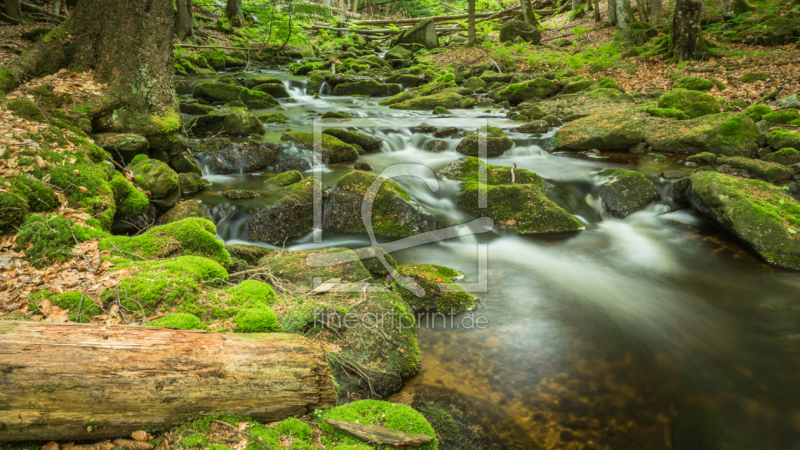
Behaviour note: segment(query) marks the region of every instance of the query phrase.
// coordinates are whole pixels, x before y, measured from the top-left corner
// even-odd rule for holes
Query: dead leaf
[[[138,441],[145,441],[149,440],[149,435],[146,431],[140,430],[136,431],[134,431],[131,435],[132,438]]]
[[[46,164],[44,160],[41,158],[42,157],[37,155],[35,158],[36,163],[39,168],[42,168],[46,166]]]
[[[43,446],[41,450],[59,450],[59,446],[55,441],[51,441]]]
[[[88,190],[87,188],[82,186],[78,186],[78,189],[83,192],[87,192]]]
[[[60,444],[60,450],[69,450],[73,448],[74,448],[75,444],[74,442],[68,442],[70,443]]]
[[[40,311],[46,316],[50,316],[53,310],[53,306],[51,302],[49,300],[45,299],[40,303],[39,307]],[[47,449],[50,450],[52,449]]]

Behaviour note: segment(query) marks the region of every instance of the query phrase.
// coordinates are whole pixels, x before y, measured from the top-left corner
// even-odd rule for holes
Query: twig
[[[86,286],[85,286],[80,299],[76,316],[76,321],[77,323],[81,323],[82,305],[84,299],[86,295],[86,293],[91,283],[87,282]]]
[[[267,450],[276,450],[271,447],[267,445],[259,438],[253,435],[241,430],[237,427],[226,422],[218,420],[212,420],[212,422],[218,423],[226,426],[232,429],[239,434],[244,435],[253,439],[257,443]]]
[[[490,57],[489,56],[490,61],[494,64],[500,74],[502,74],[503,73],[501,69],[497,63]]]

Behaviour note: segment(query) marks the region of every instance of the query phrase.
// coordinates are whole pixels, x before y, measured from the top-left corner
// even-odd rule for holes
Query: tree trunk
[[[616,0],[616,25],[620,32],[627,36],[630,30],[630,26],[633,21],[632,9],[631,9],[629,0]]]
[[[193,36],[193,23],[192,0],[176,0],[177,11],[175,25],[175,32],[180,40],[184,40],[188,37]]]
[[[673,62],[680,62],[688,60],[696,59],[701,56],[707,49],[701,34],[701,24],[700,20],[704,4],[704,0],[677,0],[672,25],[668,52],[667,57]]]
[[[580,5],[580,0],[572,0],[572,11],[577,11]]]
[[[639,20],[645,22],[649,22],[648,15],[648,13],[645,0],[636,0],[637,8],[639,16]]]
[[[475,44],[476,40],[475,17],[475,4],[476,0],[468,0],[468,41],[469,45]]]
[[[733,0],[722,0],[721,5],[721,14],[724,16],[729,16],[733,15]]]
[[[335,406],[336,395],[330,370],[323,350],[303,337],[289,334],[225,334],[151,327],[85,325],[72,323],[16,322],[0,322],[0,441],[29,440],[77,440],[129,436],[132,431],[168,428],[176,421],[196,415],[232,413],[250,416],[261,422],[270,422]]]
[[[651,25],[656,26],[661,24],[662,18],[663,0],[649,0],[650,17],[650,21]]]
[[[233,25],[238,26],[242,26],[241,4],[241,0],[227,0],[226,8],[225,12],[225,16]]]
[[[531,0],[520,0],[522,20],[527,23],[534,26],[538,26],[538,23],[536,19],[535,13],[532,6]]]
[[[358,5],[358,0],[352,0],[352,10],[350,10],[354,13],[357,13]]]
[[[594,7],[593,18],[595,22],[600,22],[602,21],[600,9],[599,4],[599,0],[594,0]]]
[[[20,0],[4,0],[4,3],[6,14],[12,18],[17,20],[21,18],[21,11]]]
[[[608,24],[611,26],[616,26],[617,22],[617,15],[616,13],[617,9],[616,2],[620,0],[608,0]]]

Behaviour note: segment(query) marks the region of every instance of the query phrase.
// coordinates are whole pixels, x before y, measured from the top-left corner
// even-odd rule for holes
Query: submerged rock
[[[256,86],[252,88],[252,91],[259,92],[263,92],[268,94],[274,98],[289,98],[290,95],[285,86],[281,83],[264,83]]]
[[[312,230],[313,226],[313,192],[315,184],[319,188],[319,182],[316,178],[308,177],[300,182],[291,185],[273,203],[268,206],[257,208],[249,212],[245,221],[245,228],[248,239],[276,245],[281,244],[289,237],[297,236]]]
[[[336,85],[333,90],[333,95],[342,96],[350,96],[355,95],[375,97],[386,97],[395,95],[403,91],[403,87],[398,84],[386,84],[380,83],[374,80],[363,80],[356,82],[349,82]]]
[[[448,142],[440,139],[436,139],[426,143],[424,149],[431,152],[439,152],[448,150]]]
[[[800,203],[778,188],[763,181],[743,179],[719,173],[706,171],[692,174],[688,197],[693,208],[701,214],[714,222],[745,244],[767,262],[780,267],[793,270],[800,270],[800,238],[798,234],[800,230]]]
[[[195,173],[180,173],[178,175],[180,188],[182,195],[190,195],[202,191],[206,187],[211,184],[210,182],[199,175]]]
[[[260,193],[251,190],[235,189],[223,191],[223,196],[229,199],[237,200],[250,199],[260,197]]]
[[[479,156],[479,149],[481,140],[486,140],[486,152],[487,156],[498,156],[513,147],[514,143],[510,138],[508,138],[503,130],[499,128],[489,126],[485,130],[481,129],[475,132],[470,132],[466,137],[461,140],[456,148],[457,152],[470,156]]]
[[[364,171],[353,171],[339,179],[335,187],[327,192],[324,207],[323,230],[354,233],[365,233],[366,229],[362,217],[362,204],[365,200],[371,186],[377,180],[383,180],[380,188],[371,200],[371,227],[375,235],[394,237],[406,237],[436,229],[436,222],[434,216],[426,211],[409,197],[408,193],[395,182]]]
[[[598,174],[609,179],[600,190],[600,198],[609,214],[616,218],[624,218],[631,214],[644,208],[658,197],[658,190],[652,181],[639,172],[621,169],[605,169]]]
[[[332,136],[347,144],[356,145],[360,146],[365,152],[379,151],[382,145],[382,141],[359,132],[340,128],[327,128],[322,133]]]

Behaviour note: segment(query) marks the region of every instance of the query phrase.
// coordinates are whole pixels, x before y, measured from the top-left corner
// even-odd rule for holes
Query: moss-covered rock
[[[143,216],[145,222],[148,222],[150,218],[149,205],[149,200],[146,194],[138,189],[119,172],[115,172],[113,177],[109,184],[112,190],[114,199],[116,206],[116,211],[114,217],[115,224],[120,224],[113,227],[117,230],[127,229],[126,224],[139,224],[137,219]],[[146,223],[141,223],[141,225],[146,225]]]
[[[199,175],[195,173],[182,173],[178,174],[181,193],[184,195],[189,195],[197,193],[203,190],[203,189],[211,184],[210,182]]]
[[[21,98],[8,101],[5,106],[15,115],[20,118],[32,121],[43,122],[46,120],[43,112],[34,102],[25,98]]]
[[[238,110],[225,114],[216,114],[203,116],[191,119],[187,124],[187,128],[189,132],[195,135],[210,134],[218,134],[222,133],[232,135],[242,136],[255,135],[260,135],[265,133],[264,127],[258,117],[247,111],[242,110]]]
[[[717,224],[746,245],[769,263],[787,269],[800,271],[800,204],[780,189],[763,181],[743,179],[719,173],[706,171],[692,174],[689,201],[694,209]]]
[[[217,110],[214,106],[203,104],[195,100],[190,101],[184,101],[179,104],[179,109],[182,114],[195,115],[206,115],[214,112]]]
[[[362,423],[366,424],[381,423],[385,428],[430,436],[435,438],[436,434],[434,430],[421,414],[410,407],[402,404],[385,402],[373,400],[361,400],[324,411],[319,419],[320,427],[323,431],[334,435],[338,441],[348,444],[364,444],[361,440],[347,433],[335,430],[324,422],[324,419],[338,420],[353,423]],[[418,447],[424,450],[434,450],[438,448],[435,439],[433,442]]]
[[[600,198],[607,212],[613,217],[624,218],[631,214],[644,208],[658,197],[658,190],[652,181],[639,172],[621,169],[605,169],[598,175],[607,179],[600,191]]]
[[[570,82],[561,90],[562,94],[573,94],[578,93],[585,90],[589,88],[593,85],[594,81],[590,79],[583,79],[572,82]]]
[[[597,149],[601,151],[618,150],[626,150],[633,147],[642,142],[644,135],[644,121],[630,109],[616,112],[595,114],[567,123],[554,134],[554,145],[558,150],[583,151],[591,149]]]
[[[469,77],[464,83],[464,87],[474,90],[483,88],[487,85],[486,81],[482,80],[481,78],[475,77]]]
[[[545,133],[549,130],[550,126],[548,122],[543,120],[534,120],[518,127],[512,128],[511,131],[531,134],[540,133]]]
[[[360,282],[371,280],[371,276],[354,251],[343,248],[327,248],[322,250],[304,251],[286,251],[270,253],[257,262],[259,267],[268,267],[273,275],[288,281],[298,286],[313,287],[315,279],[322,282],[332,279],[338,279],[344,282]]]
[[[709,152],[717,155],[736,156],[748,156],[757,148],[756,142],[759,132],[756,124],[745,115],[738,113],[719,113],[683,121],[666,121],[653,124],[645,129],[645,141],[649,143],[651,151],[670,153],[694,154],[704,152]]]
[[[763,116],[772,113],[772,109],[768,106],[764,105],[751,105],[742,112],[749,117],[753,122],[758,122],[762,120]]]
[[[735,174],[741,174],[748,178],[756,178],[768,181],[775,182],[788,180],[794,177],[794,170],[781,164],[770,162],[751,159],[743,157],[717,157],[715,161],[719,164],[729,166],[734,169],[739,169],[745,172],[735,171],[731,172]]]
[[[421,21],[409,29],[404,30],[392,40],[392,46],[403,44],[418,44],[428,49],[432,49],[439,46],[438,38],[436,33],[434,20],[427,18]]]
[[[255,92],[262,92],[267,94],[274,98],[289,98],[290,96],[289,92],[283,84],[271,83],[264,83],[266,84],[261,84],[254,87],[251,90]]]
[[[695,118],[711,114],[716,114],[720,112],[720,107],[715,97],[705,93],[681,88],[677,88],[665,93],[658,99],[658,108],[665,108],[676,109],[682,111],[691,118]]]
[[[748,73],[743,74],[741,78],[741,82],[748,84],[753,83],[759,81],[765,81],[770,78],[770,74],[766,73],[750,72],[746,72]]]
[[[703,163],[707,164],[714,163],[716,159],[716,154],[709,152],[702,152],[697,154],[688,156],[686,159],[687,162]]]
[[[241,189],[230,189],[223,192],[223,196],[229,199],[236,200],[250,199],[260,197],[260,193],[251,190]]]
[[[384,54],[384,59],[388,61],[401,61],[401,62],[410,60],[413,56],[413,52],[410,51],[400,46],[394,46]]]
[[[665,118],[673,118],[679,120],[685,120],[689,119],[689,116],[681,110],[668,108],[647,108],[646,112],[656,117]]]
[[[458,272],[446,267],[424,264],[417,265],[403,265],[398,267],[398,272],[404,277],[408,277],[423,289],[423,294],[420,298],[396,280],[393,284],[393,290],[401,295],[415,311],[426,310],[434,310],[442,312],[451,312],[458,313],[473,309],[476,303],[476,297],[468,293],[460,286],[454,283],[454,279],[464,276]],[[443,288],[440,284],[448,285]]]
[[[354,233],[363,233],[367,230],[362,218],[362,203],[368,200],[367,196],[373,183],[380,180],[382,184],[374,195],[371,207],[371,229],[375,235],[394,237],[406,237],[436,229],[436,219],[410,198],[407,192],[395,182],[364,171],[353,171],[339,179],[334,189],[328,191],[323,208],[323,230]]]
[[[163,225],[180,221],[187,218],[200,218],[212,221],[209,207],[197,199],[193,199],[179,202],[165,214],[159,218],[157,225]]]
[[[514,42],[518,36],[522,41],[530,43],[534,45],[538,44],[541,40],[541,33],[535,25],[532,25],[520,20],[513,20],[506,23],[501,27],[499,36],[500,42],[504,43],[509,42]]]
[[[280,79],[272,77],[257,77],[255,78],[250,78],[245,81],[245,85],[248,89],[252,89],[257,86],[265,84],[278,84],[283,85],[283,83]]]
[[[512,84],[501,90],[496,93],[493,98],[497,102],[509,101],[512,104],[518,104],[522,102],[534,99],[542,99],[559,92],[559,89],[554,82],[545,78],[535,78],[535,79],[518,83]]]
[[[22,173],[18,173],[9,177],[0,178],[0,189],[4,189],[10,193],[13,193],[22,197],[26,200],[31,212],[48,212],[57,208],[61,204],[51,187],[39,180],[29,175]]]
[[[677,79],[673,83],[673,88],[678,89],[683,89],[695,91],[708,91],[712,89],[715,85],[712,81],[702,78],[693,76],[688,76]]]
[[[189,151],[183,151],[170,156],[169,161],[170,166],[178,173],[195,173],[202,176],[202,170],[199,163]]]
[[[90,239],[106,237],[108,234],[90,227],[85,227],[77,224],[72,220],[60,215],[48,216],[33,215],[26,218],[20,229],[14,244],[14,251],[24,251],[24,259],[34,267],[39,268],[56,262],[71,260],[80,254],[71,252],[76,242],[83,242]]]
[[[258,119],[263,123],[271,124],[272,123],[286,123],[287,121],[286,117],[281,113],[271,113],[258,116]]]
[[[220,83],[200,83],[195,86],[192,93],[194,98],[201,99],[211,102],[221,102],[226,103],[238,100],[243,102],[249,109],[257,109],[273,107],[278,105],[278,102],[270,95],[264,92],[253,91],[241,86],[236,86]]]
[[[333,95],[342,96],[349,96],[354,95],[376,97],[386,97],[395,95],[403,91],[403,87],[398,84],[383,84],[371,79],[354,82],[342,83],[335,86],[332,92]]]
[[[300,235],[313,230],[313,190],[320,187],[319,181],[311,176],[299,182],[288,186],[286,190],[269,199],[269,205],[251,210],[245,221],[245,228],[248,238],[252,241],[259,241],[275,245],[282,244],[287,238]]]
[[[486,152],[487,156],[498,156],[513,147],[514,143],[510,138],[508,138],[503,130],[499,128],[490,126],[470,133],[460,141],[456,148],[457,152],[470,156],[479,156],[479,148],[481,139],[486,141]]]
[[[324,133],[320,134],[322,159],[326,163],[334,163],[354,160],[358,158],[358,150],[353,146],[348,144],[329,134]],[[314,137],[312,133],[308,132],[293,132],[286,132],[281,135],[281,140],[291,142],[300,148],[308,149],[312,149],[314,144]]]
[[[265,183],[280,186],[285,186],[297,183],[303,180],[303,176],[299,171],[295,170],[291,170],[272,177],[265,181]]]
[[[408,99],[395,103],[390,104],[390,108],[408,110],[432,110],[438,107],[442,107],[450,109],[455,108],[468,108],[474,106],[476,100],[451,91],[446,91],[428,95],[423,95],[414,97],[411,94]],[[405,91],[409,93],[414,91]],[[404,92],[398,95],[406,94]]]
[[[268,167],[273,165],[279,150],[275,144],[262,144],[256,141],[250,141],[240,145],[230,145],[210,151],[205,154],[204,161],[210,172],[217,174],[250,173],[266,169]]]
[[[325,119],[351,119],[352,117],[351,115],[345,112],[339,111],[329,111],[324,113],[323,112],[322,118]]]
[[[797,110],[786,109],[768,113],[762,116],[763,119],[772,124],[787,124],[792,123],[800,119],[800,115]]]
[[[26,198],[15,191],[10,191],[3,187],[0,187],[0,233],[5,234],[13,231],[19,228],[30,213],[30,208]]]
[[[781,129],[777,129],[770,132],[767,136],[767,145],[776,150],[786,148],[792,148],[796,150],[800,150],[800,132],[792,132]]]
[[[790,165],[795,164],[800,162],[800,151],[796,150],[792,148],[785,148],[766,155],[762,157],[762,160],[769,162],[776,163],[784,165]]]
[[[109,134],[106,133],[97,135],[96,143],[111,155],[115,160],[124,165],[128,164],[139,154],[147,155],[150,148],[150,144],[146,138],[140,135],[132,134]]]
[[[187,255],[201,256],[216,261],[224,266],[228,266],[232,263],[231,259],[222,242],[216,238],[216,229],[213,223],[201,218],[192,217],[175,222],[153,228],[144,233],[134,237],[122,236],[112,236],[100,242],[99,247],[103,250],[112,251],[112,255],[117,254],[126,257],[133,255],[146,259],[163,258],[168,256]]]
[[[134,174],[134,179],[137,185],[150,193],[150,201],[163,208],[170,208],[180,197],[180,189],[177,173],[166,164],[160,161],[150,159],[143,155],[138,155],[127,168]]]
[[[380,150],[382,144],[381,140],[371,137],[359,132],[340,128],[327,128],[322,133],[333,136],[345,143],[359,146],[364,150],[368,152],[376,151]]]
[[[511,169],[507,167],[489,165],[475,157],[463,157],[440,170],[439,175],[445,178],[462,181],[462,190],[457,199],[459,209],[475,217],[492,217],[496,229],[522,234],[549,233],[583,230],[584,226],[572,216],[549,199],[546,193],[547,184],[540,176],[523,169],[515,169],[515,184],[511,186]],[[486,166],[486,184],[480,183],[478,165]],[[482,190],[487,194],[487,208],[479,208],[479,196]]]

